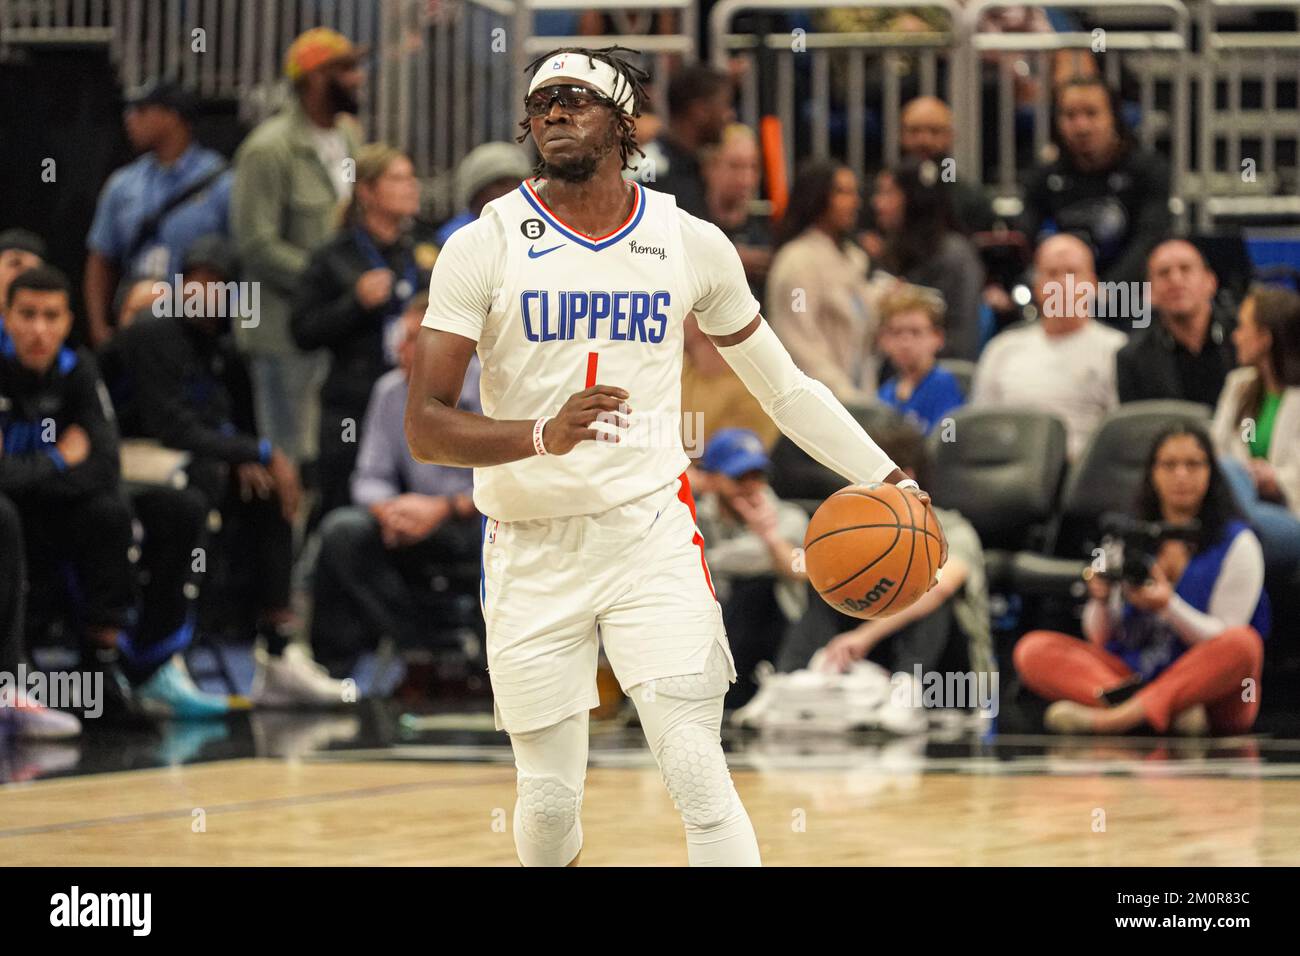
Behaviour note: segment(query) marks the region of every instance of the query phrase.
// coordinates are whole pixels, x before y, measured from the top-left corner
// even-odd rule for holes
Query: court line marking
[[[454,781],[433,781],[386,785],[298,796],[236,802],[203,808],[206,815],[272,808],[283,808],[354,799],[362,799],[420,790],[431,790],[486,785],[501,784],[502,780],[485,778]],[[36,835],[55,832],[192,817],[194,806],[179,809],[78,820],[0,830],[0,839]]]
[[[766,772],[877,772],[883,775],[910,775],[923,773],[966,774],[974,776],[1065,776],[1202,777],[1214,779],[1300,779],[1300,763],[1270,764],[1233,758],[1197,758],[1158,763],[1118,757],[1078,759],[1065,755],[1036,755],[1007,760],[985,757],[936,758],[902,753],[897,748],[861,752],[808,753],[795,750],[782,753],[731,752],[726,756],[732,769]],[[309,762],[388,761],[513,764],[513,753],[508,745],[401,745],[389,748],[321,752],[304,758]],[[590,750],[589,766],[605,769],[657,769],[652,755],[644,747]]]

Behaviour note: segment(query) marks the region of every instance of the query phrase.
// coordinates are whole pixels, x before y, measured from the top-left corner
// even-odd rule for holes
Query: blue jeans
[[[251,354],[249,361],[259,433],[298,464],[316,459],[318,451],[319,392],[328,367],[328,356],[322,352],[293,354]]]
[[[1271,573],[1277,571],[1290,576],[1300,565],[1300,520],[1284,506],[1273,502],[1261,500],[1249,470],[1238,460],[1225,457],[1219,459],[1219,465],[1242,510],[1252,525],[1261,543],[1267,571]]]

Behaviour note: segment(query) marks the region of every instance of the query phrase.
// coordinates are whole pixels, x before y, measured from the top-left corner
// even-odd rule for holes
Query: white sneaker
[[[78,737],[82,731],[81,721],[74,715],[41,706],[30,699],[24,692],[8,687],[5,692],[0,693],[0,723],[9,725],[15,738],[30,740],[54,740]]]
[[[1197,704],[1183,710],[1173,718],[1170,724],[1170,730],[1176,735],[1192,737],[1198,737],[1209,736],[1211,729],[1205,705]]]
[[[770,662],[762,661],[757,667],[754,675],[759,686],[754,696],[744,705],[733,712],[730,717],[731,726],[755,729],[760,728],[776,700],[778,692],[777,688],[780,678]]]
[[[254,655],[256,667],[250,698],[254,706],[276,708],[329,708],[354,704],[356,700],[355,685],[350,681],[335,680],[329,676],[325,668],[314,661],[300,644],[290,642],[280,656],[271,656],[259,642]]]

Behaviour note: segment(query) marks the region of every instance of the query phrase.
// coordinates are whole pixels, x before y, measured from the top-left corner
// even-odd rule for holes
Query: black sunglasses
[[[586,87],[571,85],[549,85],[535,90],[525,98],[525,112],[530,117],[542,116],[549,113],[556,100],[566,112],[576,112],[597,104],[611,106],[616,106],[611,99],[598,92]]]

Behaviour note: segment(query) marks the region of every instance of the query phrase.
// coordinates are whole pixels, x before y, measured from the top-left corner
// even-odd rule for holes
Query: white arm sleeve
[[[1164,616],[1189,644],[1214,638],[1230,627],[1248,624],[1253,616],[1263,587],[1265,567],[1261,546],[1252,531],[1240,531],[1229,547],[1211,593],[1207,612],[1198,611],[1175,593],[1164,611]]]
[[[855,483],[880,482],[897,468],[825,385],[800,371],[769,325],[760,319],[758,328],[742,343],[718,348],[720,353],[779,428],[801,448],[819,462]]]

